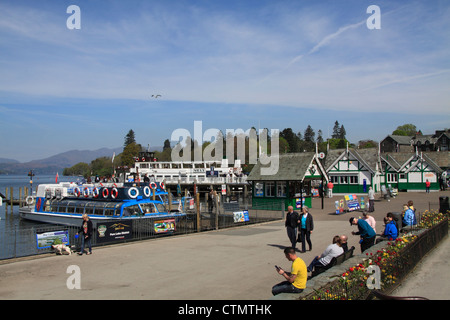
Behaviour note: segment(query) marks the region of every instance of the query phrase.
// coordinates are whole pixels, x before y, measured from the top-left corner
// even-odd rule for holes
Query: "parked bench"
[[[339,265],[353,256],[353,251],[354,253],[355,248],[353,245],[349,250],[336,257],[333,257],[330,262],[330,263],[325,266],[315,266],[315,267],[312,273],[311,278],[316,276],[321,273],[322,273],[331,268],[334,266]]]

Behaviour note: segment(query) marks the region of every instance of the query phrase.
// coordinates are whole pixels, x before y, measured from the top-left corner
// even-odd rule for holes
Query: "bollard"
[[[200,195],[198,192],[196,195],[196,205],[197,221],[197,232],[200,232],[201,230],[200,210]]]

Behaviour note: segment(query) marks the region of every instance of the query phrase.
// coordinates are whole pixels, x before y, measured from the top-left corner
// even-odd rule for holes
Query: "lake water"
[[[11,206],[7,206],[3,200],[3,204],[0,208],[0,259],[4,259],[6,257],[10,257],[12,249],[15,251],[13,256],[20,256],[27,255],[35,250],[34,243],[30,245],[29,240],[20,239],[20,235],[25,230],[41,225],[49,225],[30,221],[22,220],[19,215],[19,206],[13,206],[13,211],[11,214]],[[26,175],[0,175],[0,192],[8,198],[10,197],[10,190],[6,196],[6,188],[13,188],[13,199],[19,199],[19,188],[22,188],[22,196],[24,193],[24,189],[26,188],[30,189],[30,177]],[[33,177],[33,189],[34,191],[39,184],[55,183],[55,175],[37,175]],[[58,182],[76,182],[78,177],[59,175]]]

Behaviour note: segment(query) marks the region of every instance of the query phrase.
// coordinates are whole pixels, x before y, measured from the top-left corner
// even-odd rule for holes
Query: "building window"
[[[275,197],[275,182],[266,182],[265,185],[265,193],[266,197]]]
[[[286,197],[286,183],[284,182],[277,182],[277,197]]]
[[[341,176],[340,179],[340,184],[347,184],[348,182],[348,177],[346,176]]]
[[[358,184],[359,182],[358,176],[349,176],[349,183],[352,184]]]
[[[388,183],[397,182],[397,174],[393,173],[389,173],[386,175],[387,181]]]
[[[264,195],[264,187],[263,183],[258,182],[256,183],[255,184],[255,197],[263,197]]]

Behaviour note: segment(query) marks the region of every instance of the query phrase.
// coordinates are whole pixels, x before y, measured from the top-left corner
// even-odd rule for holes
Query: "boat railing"
[[[201,177],[203,176],[195,177],[184,177],[173,176],[169,177],[164,177],[165,183],[168,184],[177,184],[181,183],[186,184],[239,184],[245,184],[247,181],[247,176],[238,177],[234,176],[220,177]]]

